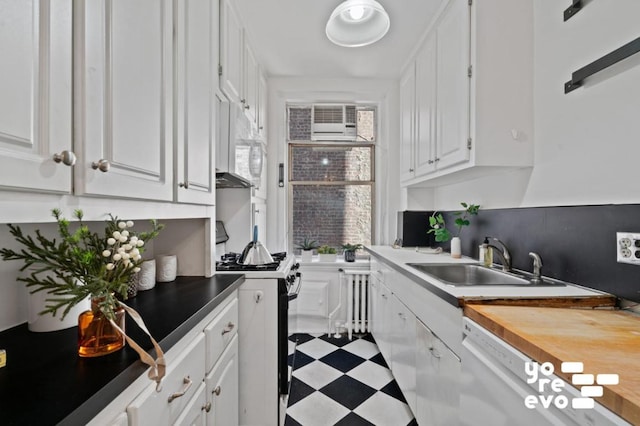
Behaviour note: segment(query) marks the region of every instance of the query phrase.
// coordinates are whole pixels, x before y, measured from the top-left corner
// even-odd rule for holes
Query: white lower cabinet
[[[416,343],[417,347],[416,360],[416,410],[414,411],[418,424],[427,424],[435,426],[459,424],[459,411],[461,362],[459,357],[453,352],[425,325],[417,319],[416,324]]]
[[[235,335],[232,341],[227,348],[205,380],[206,386],[207,405],[208,411],[206,424],[210,426],[218,426],[239,425],[238,406],[238,397],[239,391],[238,374],[239,370],[238,365],[238,337]]]
[[[392,294],[389,300],[389,308],[387,312],[390,316],[387,320],[390,325],[391,347],[391,361],[390,366],[394,376],[409,406],[414,413],[416,412],[416,316],[396,297]]]
[[[207,410],[209,407],[206,400],[206,391],[205,384],[201,383],[192,399],[189,402],[174,424],[177,426],[205,426],[207,423]]]
[[[183,413],[190,399],[194,394],[205,375],[205,339],[204,334],[200,333],[181,354],[174,358],[168,358],[167,375],[163,378],[160,392],[156,391],[156,383],[150,383],[147,387],[127,408],[129,419],[129,424],[133,426],[141,425],[166,425],[173,424],[178,417]]]

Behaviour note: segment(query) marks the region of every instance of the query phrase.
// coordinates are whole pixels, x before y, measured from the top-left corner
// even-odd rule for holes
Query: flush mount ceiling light
[[[336,7],[329,19],[326,26],[326,34],[330,41],[337,45],[345,47],[359,47],[371,44],[379,40],[388,32],[390,25],[390,20],[388,15],[382,6],[376,0],[347,0]]]

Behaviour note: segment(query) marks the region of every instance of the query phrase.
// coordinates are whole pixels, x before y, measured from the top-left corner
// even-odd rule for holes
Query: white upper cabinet
[[[243,67],[244,45],[244,33],[242,24],[230,0],[221,0],[220,8],[220,85],[222,90],[232,103],[240,103],[243,98]]]
[[[75,169],[75,188],[78,194],[101,195],[173,201],[173,2],[169,0],[131,0],[127,1],[88,2],[79,3],[75,11],[77,39],[76,44],[77,63],[76,68],[76,144],[83,149]]]
[[[0,8],[3,23],[0,27],[0,56],[2,60],[0,84],[0,178],[0,186],[4,189],[31,190],[61,193],[71,192],[73,151],[72,140],[72,15],[71,0],[0,0]],[[60,163],[56,164],[53,159],[57,153]]]
[[[259,79],[258,84],[258,133],[266,144],[267,142],[267,81],[265,76],[263,72],[260,72],[258,78]]]
[[[261,73],[261,68],[254,51],[249,41],[243,24],[237,12],[233,6],[231,0],[221,0],[220,9],[220,65],[219,72],[221,89],[231,102],[238,104],[243,110],[250,122],[252,133],[264,137],[264,120],[260,118],[262,103],[262,92],[266,96],[266,81]]]
[[[215,204],[215,148],[218,135],[216,105],[221,94],[217,93],[218,83],[217,67],[218,61],[218,2],[207,0],[185,0],[177,3],[176,30],[177,35],[176,118],[176,196],[177,201],[211,205]]]
[[[500,169],[532,166],[533,156],[532,134],[533,130],[532,79],[533,65],[532,0],[517,0],[504,7],[503,1],[471,2],[467,0],[449,0],[436,20],[400,82],[402,159],[401,164],[401,180],[404,186],[431,186],[465,180],[496,172]],[[415,100],[410,99],[411,83],[413,87]],[[495,21],[496,13],[505,18]]]
[[[258,84],[259,66],[252,48],[249,43],[245,39],[244,58],[244,94],[241,100],[246,114],[249,119],[252,126],[257,129],[258,105]]]

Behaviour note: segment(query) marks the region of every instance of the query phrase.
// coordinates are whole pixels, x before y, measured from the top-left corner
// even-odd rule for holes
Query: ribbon
[[[136,323],[149,337],[154,347],[157,356],[155,360],[131,338],[116,324],[114,320],[109,320],[113,327],[121,333],[129,344],[139,355],[142,362],[150,366],[148,378],[156,382],[156,391],[161,392],[161,379],[165,376],[166,368],[166,363],[164,358],[164,354],[161,348],[154,338],[152,337],[139,313],[119,300],[119,305],[123,307],[127,313],[131,316]]]

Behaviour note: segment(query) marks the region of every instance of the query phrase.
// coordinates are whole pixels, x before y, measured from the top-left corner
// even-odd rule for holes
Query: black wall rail
[[[579,11],[583,8],[582,0],[573,0],[572,5],[565,9],[564,14],[564,21],[566,21],[572,17]]]
[[[606,55],[572,73],[571,80],[565,83],[564,88],[565,94],[566,94],[582,86],[583,80],[590,76],[623,60],[639,52],[640,50],[640,37],[632,41]]]

